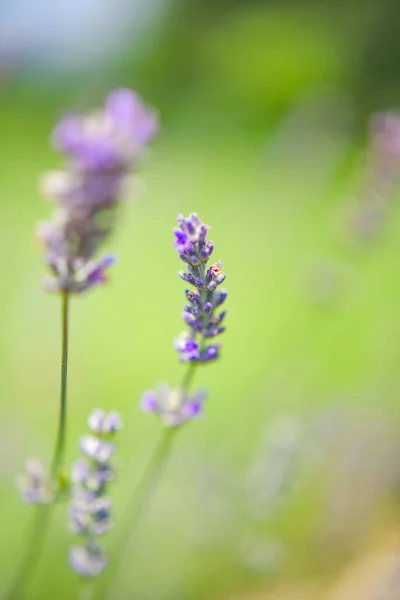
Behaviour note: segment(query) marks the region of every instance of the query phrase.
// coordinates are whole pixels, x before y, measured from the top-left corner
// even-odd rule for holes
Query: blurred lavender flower
[[[83,577],[94,577],[100,573],[106,568],[108,561],[101,545],[97,542],[96,537],[106,533],[112,528],[111,511],[111,501],[106,494],[108,483],[115,480],[115,472],[110,460],[116,450],[116,445],[109,441],[122,426],[121,416],[115,410],[107,413],[100,409],[96,409],[89,415],[88,426],[97,436],[86,435],[81,438],[79,447],[85,457],[75,461],[72,468],[71,477],[72,486],[71,490],[72,500],[69,508],[70,528],[71,533],[86,536],[86,545],[71,547],[69,555],[70,564],[75,571]]]
[[[69,334],[69,305],[71,293],[81,293],[107,281],[108,270],[116,261],[112,255],[97,256],[99,248],[112,232],[118,206],[127,192],[131,169],[136,170],[147,145],[156,134],[158,125],[154,112],[145,107],[135,92],[121,88],[109,94],[102,109],[86,115],[72,115],[62,119],[53,132],[53,144],[65,155],[66,165],[65,170],[47,173],[42,182],[42,191],[55,205],[51,219],[39,225],[38,236],[45,249],[45,259],[53,274],[45,282],[45,289],[61,293],[61,380],[59,415],[55,447],[48,476],[38,462],[27,462],[27,474],[18,481],[23,499],[30,503],[45,504],[58,500],[70,485],[63,472],[66,441]],[[96,574],[105,567],[103,554],[91,536],[106,532],[110,525],[108,501],[104,497],[105,486],[114,478],[109,462],[117,447],[110,439],[122,427],[118,413],[97,410],[90,417],[89,426],[94,435],[84,435],[80,441],[80,448],[86,458],[77,462],[73,469],[73,501],[70,508],[71,530],[88,536],[87,546],[71,549],[71,564],[85,576]],[[40,554],[37,550],[37,540],[32,536],[14,585],[15,590],[27,585],[27,574],[32,575]],[[48,526],[47,510],[38,516],[35,531],[41,528],[40,537],[44,539]]]
[[[120,414],[116,411],[111,411],[107,413],[101,409],[96,409],[90,414],[88,421],[88,426],[91,431],[95,433],[112,434],[118,431],[122,428],[122,422]]]
[[[175,240],[173,245],[177,250],[181,259],[187,264],[187,272],[181,270],[178,276],[195,288],[185,292],[188,303],[184,308],[183,319],[189,328],[189,332],[182,332],[174,343],[180,362],[189,364],[189,368],[216,360],[219,356],[219,344],[206,341],[223,333],[225,329],[222,325],[227,311],[217,312],[227,297],[227,292],[217,288],[226,279],[220,260],[207,268],[207,263],[214,249],[214,242],[205,240],[209,226],[201,221],[195,212],[188,217],[178,216],[179,227],[174,229]],[[197,416],[201,413],[206,394],[203,390],[192,396],[187,395],[192,371],[190,370],[181,387],[172,389],[165,385],[161,385],[156,392],[146,391],[140,404],[143,411],[156,413],[166,426],[178,426]]]
[[[164,424],[168,426],[178,426],[195,417],[201,414],[204,402],[207,396],[206,391],[199,391],[195,394],[189,397],[183,389],[172,389],[165,384],[159,385],[155,392],[150,390],[145,392],[141,401],[141,407],[143,411],[156,413],[161,419]]]
[[[369,140],[370,153],[369,164],[369,182],[351,217],[351,225],[360,239],[364,241],[368,241],[374,238],[386,220],[392,195],[400,176],[400,113],[379,113],[372,116],[370,123]]]
[[[108,564],[108,560],[101,546],[92,541],[88,541],[85,546],[76,546],[70,548],[69,556],[70,564],[74,571],[83,577],[92,578],[90,577],[95,577],[104,571]]]
[[[158,123],[156,115],[144,107],[141,100],[135,93],[128,89],[121,88],[110,93],[106,99],[104,109],[93,113],[87,116],[77,115],[72,115],[62,119],[55,129],[53,135],[54,145],[77,163],[78,168],[84,171],[95,172],[107,172],[128,168],[138,160],[141,151],[157,133]]]
[[[26,471],[24,475],[18,477],[16,482],[21,494],[22,500],[30,504],[48,504],[52,502],[53,496],[49,487],[49,479],[48,474],[40,461],[35,458],[28,458],[25,463]]]
[[[106,463],[111,457],[114,453],[116,448],[115,444],[111,443],[90,435],[86,435],[81,438],[79,447],[83,454],[88,458],[94,460],[99,463]]]
[[[127,192],[130,170],[136,169],[147,145],[156,134],[158,125],[155,113],[145,107],[139,97],[132,91],[122,88],[108,94],[104,108],[88,115],[72,115],[62,119],[55,129],[52,137],[55,147],[65,154],[67,161],[67,170],[48,173],[43,179],[41,187],[43,194],[57,203],[51,220],[41,224],[38,229],[38,236],[46,249],[46,260],[53,274],[44,284],[49,291],[82,292],[107,281],[107,270],[115,262],[111,254],[95,260],[98,249],[113,230],[116,209]]]

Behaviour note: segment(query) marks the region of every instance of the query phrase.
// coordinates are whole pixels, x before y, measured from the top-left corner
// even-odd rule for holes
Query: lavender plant
[[[96,409],[90,415],[88,421],[89,430],[96,435],[86,435],[81,438],[79,446],[84,457],[76,460],[72,467],[71,478],[71,495],[72,499],[69,507],[70,529],[71,533],[81,536],[84,541],[84,545],[74,546],[70,549],[69,556],[70,563],[74,571],[82,577],[88,578],[97,576],[107,567],[108,561],[105,553],[97,538],[106,533],[112,528],[111,513],[111,501],[107,494],[108,484],[115,480],[115,469],[110,461],[116,450],[114,440],[115,434],[122,428],[122,422],[119,413],[112,411],[107,414],[102,409]]]
[[[62,466],[65,442],[67,378],[68,360],[68,327],[69,299],[72,294],[82,293],[107,281],[107,271],[114,262],[114,257],[108,253],[97,259],[98,251],[113,231],[117,208],[125,197],[131,169],[136,168],[146,146],[157,132],[157,120],[155,114],[144,106],[138,96],[128,89],[118,89],[108,95],[104,108],[87,115],[72,115],[60,120],[53,133],[52,139],[56,148],[64,153],[66,160],[66,170],[47,173],[43,179],[41,188],[45,196],[54,201],[55,206],[51,219],[38,227],[38,235],[45,249],[45,260],[52,274],[44,280],[45,290],[60,292],[62,299],[62,340],[61,393],[59,427],[51,471],[54,479]]]
[[[110,93],[106,98],[104,107],[86,115],[76,114],[63,118],[53,130],[52,141],[56,149],[63,153],[66,163],[64,170],[47,173],[42,180],[41,188],[44,195],[55,204],[51,219],[38,226],[38,236],[45,250],[44,259],[52,274],[44,280],[45,290],[59,293],[61,297],[62,350],[61,355],[61,387],[58,426],[56,442],[49,475],[37,461],[28,461],[26,475],[18,480],[22,499],[35,504],[49,504],[59,499],[69,484],[63,469],[66,439],[69,313],[71,295],[83,293],[108,281],[107,271],[116,260],[109,253],[98,257],[100,248],[113,232],[118,208],[128,193],[131,170],[136,171],[146,148],[157,132],[158,125],[155,113],[144,105],[139,97],[129,89],[121,88]],[[43,540],[48,518],[41,514],[33,531],[22,569],[23,577],[17,577],[23,584],[40,555],[38,536]],[[21,587],[19,583],[14,588],[11,597],[18,595]]]
[[[391,201],[399,178],[400,134],[400,114],[386,112],[373,115],[370,122],[369,135],[369,156],[368,165],[369,175],[364,192],[351,217],[351,225],[360,241],[368,242],[375,238],[388,216]]]
[[[180,387],[172,389],[165,384],[161,384],[156,391],[145,391],[141,401],[142,411],[156,413],[167,427],[176,427],[197,416],[202,412],[203,404],[207,396],[206,391],[200,391],[190,397],[189,390],[195,367],[218,359],[220,345],[213,340],[226,329],[222,324],[226,315],[226,311],[217,312],[226,299],[227,291],[217,289],[226,277],[222,270],[222,265],[219,260],[207,269],[207,265],[214,248],[213,241],[206,242],[206,237],[209,226],[201,222],[196,214],[192,213],[186,220],[182,215],[178,216],[179,227],[174,230],[176,239],[173,245],[178,251],[180,257],[187,265],[187,271],[180,271],[179,276],[193,288],[185,291],[188,302],[184,307],[182,318],[189,327],[189,331],[182,332],[174,342],[179,361],[189,365]]]
[[[113,572],[109,575],[108,588],[112,590],[127,544],[138,522],[140,514],[157,482],[171,450],[173,437],[186,423],[202,414],[204,402],[207,396],[205,389],[190,394],[190,389],[195,371],[199,367],[215,361],[219,358],[220,345],[214,341],[225,330],[223,323],[227,312],[219,310],[227,297],[227,292],[219,287],[224,281],[226,277],[222,270],[222,265],[220,261],[206,267],[214,248],[213,242],[206,239],[209,226],[201,222],[197,214],[193,213],[186,218],[178,216],[179,227],[173,230],[176,238],[173,245],[177,250],[181,259],[188,266],[186,271],[179,271],[179,276],[192,287],[185,291],[187,301],[182,316],[188,327],[188,331],[182,332],[174,342],[179,361],[187,366],[182,382],[179,386],[173,388],[166,384],[160,384],[157,389],[145,391],[141,399],[140,406],[143,411],[153,413],[160,419],[164,428],[154,451],[129,504],[126,520],[131,522],[130,529],[125,528],[117,546],[118,558],[113,564]]]

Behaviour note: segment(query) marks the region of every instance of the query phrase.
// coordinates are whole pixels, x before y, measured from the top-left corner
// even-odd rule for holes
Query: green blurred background
[[[132,87],[159,111],[162,125],[110,247],[120,257],[109,285],[72,302],[67,461],[77,457],[77,442],[91,408],[120,409],[125,421],[118,458],[120,473],[114,496],[117,522],[159,436],[160,423],[137,410],[141,392],[162,380],[176,385],[183,374],[170,341],[180,332],[184,285],[176,274],[181,265],[171,245],[176,214],[195,211],[212,226],[211,237],[227,274],[228,316],[221,361],[197,373],[196,384],[211,390],[204,417],[181,431],[162,482],[129,546],[112,598],[148,600],[273,600],[371,599],[394,565],[400,534],[397,511],[399,483],[400,301],[399,275],[400,219],[396,201],[371,243],[361,243],[349,226],[348,208],[366,192],[366,126],[372,112],[396,108],[400,103],[400,5],[394,0],[280,0],[174,0],[35,3],[0,0],[0,245],[3,267],[0,299],[1,497],[0,591],[4,593],[18,564],[18,556],[34,512],[20,501],[13,482],[29,454],[48,462],[54,444],[59,388],[59,298],[43,293],[40,283],[45,270],[34,236],[35,223],[48,217],[51,208],[37,193],[39,175],[62,164],[47,140],[54,123],[67,109],[99,106],[108,90],[120,85]],[[65,506],[57,506],[45,550],[27,598],[64,600],[79,597],[77,579],[67,565],[67,547],[75,541],[66,529]],[[104,541],[112,548],[113,532]],[[398,599],[391,591],[384,600]]]

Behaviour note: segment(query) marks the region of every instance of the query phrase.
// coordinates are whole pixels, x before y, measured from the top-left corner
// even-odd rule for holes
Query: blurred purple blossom
[[[84,577],[93,577],[98,575],[106,568],[108,560],[101,546],[95,541],[95,537],[106,533],[112,528],[113,524],[111,517],[111,501],[107,494],[107,485],[115,479],[115,472],[110,460],[116,450],[116,445],[108,440],[114,436],[122,427],[121,416],[115,411],[106,412],[101,409],[95,409],[90,414],[88,420],[89,429],[97,435],[85,435],[80,440],[79,447],[84,456],[76,460],[72,466],[71,479],[71,501],[68,512],[69,520],[69,528],[71,533],[87,537],[86,545],[71,547],[69,555],[70,565],[80,575]]]
[[[126,88],[121,88],[110,93],[106,99],[105,106],[103,110],[87,115],[70,115],[61,120],[54,130],[53,135],[53,141],[56,147],[66,154],[70,159],[76,161],[77,168],[85,171],[100,172],[129,168],[138,160],[143,149],[152,139],[156,134],[158,127],[158,121],[154,112],[146,108],[137,94]]]
[[[355,232],[359,240],[367,242],[375,238],[388,218],[389,210],[395,189],[400,177],[400,113],[389,112],[374,114],[370,121],[368,144],[369,148],[367,183],[360,198],[356,202],[350,216],[350,226]]]
[[[199,416],[202,412],[203,404],[207,396],[206,391],[200,391],[189,397],[184,389],[173,389],[165,384],[160,384],[155,391],[149,390],[143,394],[141,402],[141,407],[144,412],[153,412],[159,416],[164,424],[168,426],[179,426],[191,419]]]
[[[87,543],[85,546],[79,546],[71,547],[69,551],[69,562],[74,571],[83,577],[94,577],[99,575],[104,571],[108,564],[108,559],[100,545],[92,541]]]
[[[25,474],[18,477],[16,482],[21,494],[22,500],[30,504],[48,504],[52,502],[53,496],[49,484],[49,479],[48,474],[40,461],[35,458],[27,458],[25,465]]]
[[[54,275],[45,281],[45,287],[50,291],[83,292],[107,281],[106,271],[116,260],[109,254],[98,260],[94,258],[100,247],[113,231],[116,214],[116,209],[128,192],[131,170],[137,168],[146,146],[156,134],[158,127],[157,117],[153,111],[145,107],[136,93],[124,87],[110,93],[103,108],[87,115],[71,115],[63,118],[55,128],[52,137],[55,146],[64,153],[67,161],[67,170],[51,172],[44,176],[41,186],[42,193],[54,201],[56,205],[51,219],[38,227],[38,236],[45,249],[45,259]]]

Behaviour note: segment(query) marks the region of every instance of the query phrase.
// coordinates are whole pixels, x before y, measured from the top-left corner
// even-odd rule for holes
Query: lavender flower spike
[[[207,341],[221,334],[224,330],[222,324],[226,315],[225,311],[219,312],[219,307],[226,301],[227,293],[218,288],[225,278],[220,261],[207,268],[207,264],[214,249],[214,243],[206,240],[209,226],[203,223],[195,212],[188,217],[178,216],[179,227],[174,229],[175,239],[173,245],[177,250],[180,257],[187,265],[187,272],[181,270],[178,275],[193,288],[185,291],[187,303],[184,308],[183,319],[190,329],[181,334],[174,342],[180,361],[187,364],[181,385],[173,389],[165,384],[159,386],[156,391],[148,390],[143,394],[141,401],[141,409],[145,412],[155,413],[162,422],[164,429],[132,498],[132,506],[139,506],[148,501],[151,492],[165,462],[169,455],[168,451],[179,428],[201,414],[207,394],[203,390],[193,394],[189,391],[197,366],[216,360],[219,354],[219,344]],[[95,420],[95,426],[99,427],[102,417],[99,413]],[[138,517],[135,510],[134,524]],[[110,583],[109,590],[114,589]]]
[[[184,308],[183,319],[189,327],[190,333],[182,333],[175,342],[180,362],[205,363],[217,359],[219,355],[219,344],[206,344],[207,339],[214,338],[226,330],[222,325],[226,315],[225,311],[218,313],[216,309],[224,302],[227,296],[227,291],[218,289],[227,277],[222,270],[222,264],[219,260],[207,269],[206,265],[215,246],[212,241],[207,242],[206,237],[209,226],[201,222],[196,213],[193,213],[186,218],[178,216],[179,229],[173,230],[178,241],[182,235],[187,237],[184,249],[182,244],[176,242],[173,244],[180,256],[188,265],[188,272],[179,272],[180,277],[195,288],[194,290],[186,290],[186,297],[189,302]],[[201,341],[196,340],[197,335]]]
[[[197,365],[209,363],[218,359],[220,345],[211,340],[225,331],[223,324],[227,311],[217,311],[227,298],[227,292],[218,288],[227,277],[222,270],[222,263],[218,261],[207,268],[207,263],[214,249],[214,243],[206,240],[209,226],[203,223],[195,212],[188,217],[178,216],[179,227],[174,230],[175,240],[172,244],[177,250],[181,259],[187,264],[187,272],[181,270],[178,275],[195,289],[185,291],[187,301],[182,316],[190,330],[181,333],[174,343],[180,362],[188,364],[190,369]],[[181,387],[172,389],[165,385],[160,386],[156,391],[146,391],[141,400],[142,411],[156,413],[167,427],[176,427],[201,414],[206,392],[199,392],[192,396],[188,394],[188,382],[192,378],[189,373],[189,379],[185,378]]]
[[[116,449],[115,444],[109,441],[122,427],[121,417],[116,411],[106,412],[100,409],[96,409],[89,415],[88,426],[95,435],[86,435],[80,439],[80,448],[85,457],[77,460],[73,464],[71,476],[72,487],[71,491],[72,499],[68,512],[70,521],[69,526],[71,533],[87,537],[84,546],[72,546],[69,553],[69,560],[73,570],[83,577],[94,577],[98,575],[106,568],[108,561],[106,554],[96,538],[108,532],[113,526],[111,518],[111,501],[106,494],[108,484],[115,479],[115,472],[110,460]]]
[[[135,93],[123,87],[110,93],[106,99],[104,107],[87,115],[72,115],[62,119],[53,132],[52,140],[56,148],[65,154],[66,170],[47,173],[42,182],[41,189],[43,194],[53,200],[55,207],[52,218],[38,227],[38,236],[45,249],[45,259],[53,276],[45,281],[45,288],[50,291],[81,293],[107,281],[107,270],[115,261],[109,254],[97,260],[96,256],[100,247],[113,231],[116,209],[126,195],[132,169],[136,170],[146,147],[156,134],[158,125],[155,113],[146,107]]]

